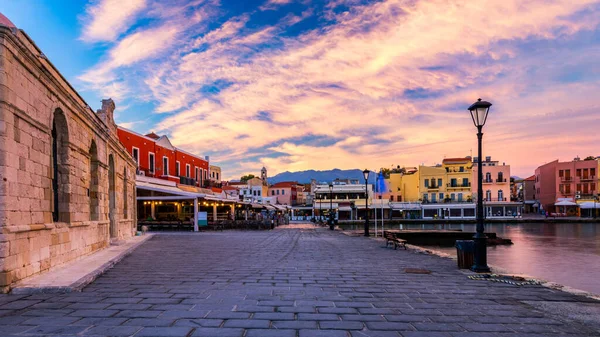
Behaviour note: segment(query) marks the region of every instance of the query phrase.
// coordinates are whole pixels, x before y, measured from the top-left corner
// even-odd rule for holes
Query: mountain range
[[[330,170],[322,170],[324,171],[310,170],[294,172],[285,171],[267,179],[270,184],[286,181],[295,181],[299,183],[310,183],[312,178],[319,182],[324,182],[328,183],[336,179],[356,179],[363,184],[364,179],[362,170],[358,169],[340,170],[342,169],[334,169]],[[372,171],[369,176],[369,183],[375,183],[376,174]]]

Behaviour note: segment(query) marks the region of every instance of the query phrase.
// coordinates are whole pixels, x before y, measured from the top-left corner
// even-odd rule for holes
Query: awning
[[[565,200],[564,200],[557,202],[553,205],[558,206],[578,206],[578,204],[574,202]]]
[[[272,205],[267,204],[263,206],[268,210],[277,210],[277,208],[276,208]]]
[[[180,196],[191,197],[203,197],[206,195],[199,193],[187,192],[180,189],[178,187],[163,185],[154,184],[140,181],[136,181],[136,188],[151,191],[166,193]]]
[[[579,204],[579,207],[582,209],[593,209],[600,208],[600,203],[588,202],[583,202]]]
[[[352,208],[349,206],[343,206],[339,208],[339,211],[344,211],[348,212],[352,211]]]
[[[260,204],[252,203],[251,206],[253,208],[257,208],[261,209],[264,208],[264,205]]]

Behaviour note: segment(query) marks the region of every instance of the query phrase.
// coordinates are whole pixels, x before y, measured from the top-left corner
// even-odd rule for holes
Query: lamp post
[[[490,108],[492,104],[488,102],[478,99],[478,101],[472,104],[468,109],[469,110],[473,121],[478,131],[477,135],[478,139],[478,181],[477,204],[476,233],[474,236],[475,247],[474,264],[471,269],[475,272],[491,272],[487,264],[486,239],[484,232],[483,199],[483,192],[482,147],[482,129],[486,122]]]
[[[334,223],[332,209],[332,195],[333,185],[331,182],[329,185],[330,198],[330,202],[329,219],[329,228],[330,230],[334,230]]]
[[[596,193],[596,196],[595,194],[593,198],[594,200],[594,213],[593,218],[595,219],[597,217],[596,208],[596,203],[599,199],[599,197]]]
[[[319,197],[319,223],[321,223],[322,219],[322,193]]]
[[[369,237],[369,220],[368,199],[368,179],[370,172],[367,168],[363,171],[363,175],[365,180],[365,205],[366,207],[364,231],[364,236]]]

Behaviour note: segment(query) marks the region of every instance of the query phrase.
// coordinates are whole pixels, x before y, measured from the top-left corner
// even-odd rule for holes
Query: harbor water
[[[600,295],[600,223],[524,223],[522,224],[492,224],[486,225],[486,232],[496,232],[498,237],[511,239],[514,244],[510,245],[488,247],[488,263],[501,268],[511,273],[522,274],[571,287]],[[475,232],[475,224],[403,224],[384,228],[389,229],[458,229]],[[452,247],[430,247],[434,249],[456,256],[456,249]]]

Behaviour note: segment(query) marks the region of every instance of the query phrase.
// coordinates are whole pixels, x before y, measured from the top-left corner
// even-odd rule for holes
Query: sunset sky
[[[116,122],[137,132],[167,134],[175,145],[197,154],[211,156],[211,161],[222,166],[224,178],[237,178],[244,173],[258,173],[264,164],[271,175],[288,170],[350,168],[431,165],[441,162],[443,158],[476,155],[476,131],[466,108],[479,97],[493,103],[484,136],[484,154],[512,166],[512,175],[531,176],[535,167],[555,159],[570,160],[576,156],[600,155],[600,1],[587,0],[543,1],[517,0],[485,1],[415,0],[366,1],[252,0],[98,0],[22,0],[0,2],[0,11],[31,36],[46,55],[95,110],[100,107],[100,100],[111,96],[117,104]]]

